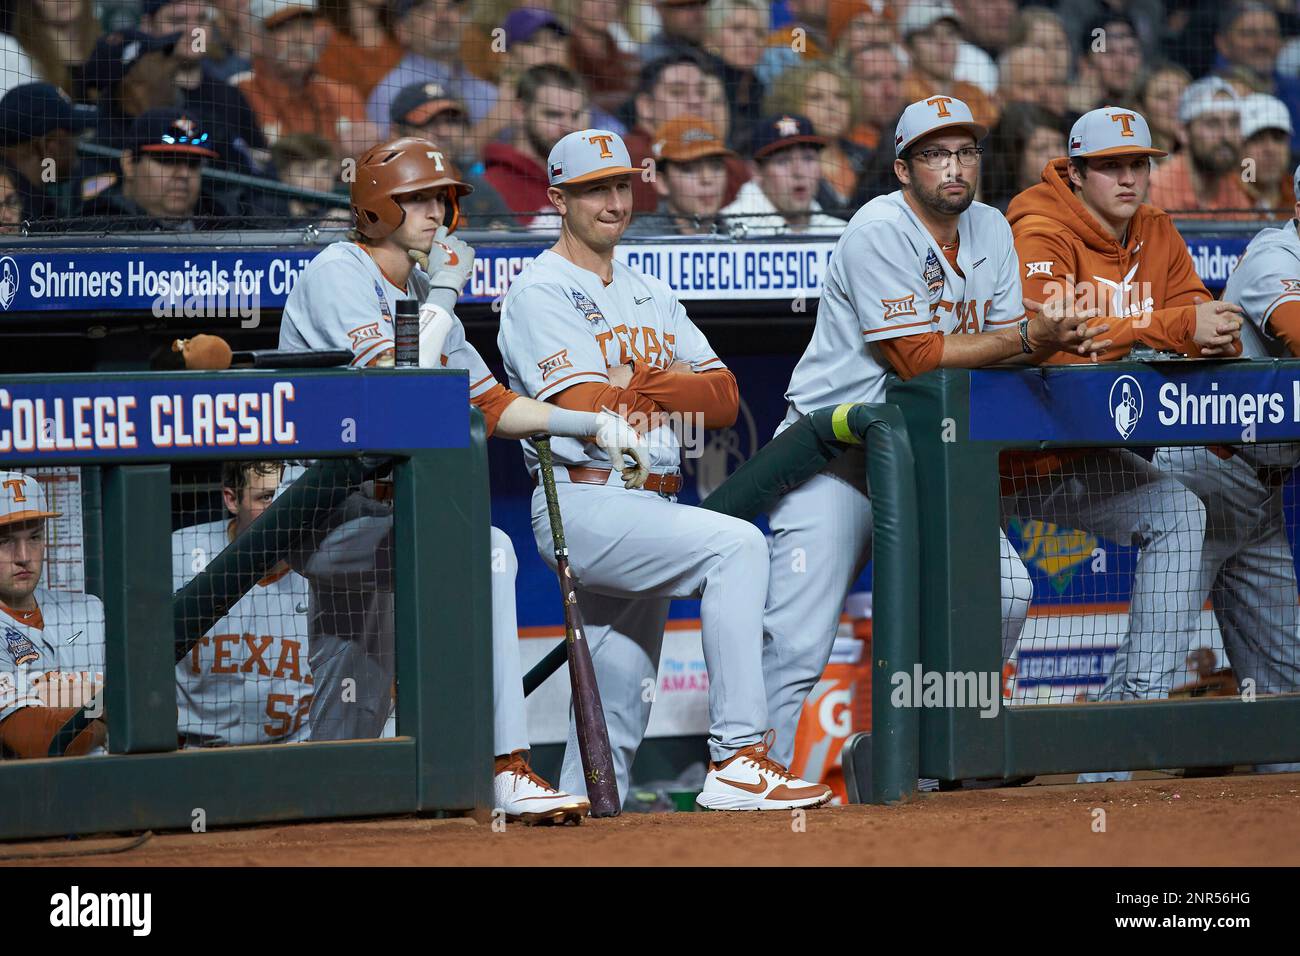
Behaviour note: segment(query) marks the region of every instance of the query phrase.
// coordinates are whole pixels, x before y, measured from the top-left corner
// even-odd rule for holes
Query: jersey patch
[[[560,370],[573,367],[572,363],[568,358],[568,349],[563,349],[537,363],[544,382],[551,375]]]
[[[932,303],[942,294],[944,283],[944,276],[942,267],[933,249],[929,248],[927,252],[923,273],[923,278],[927,285],[930,299]]]
[[[578,289],[571,289],[570,293],[576,308],[592,325],[605,320],[596,303]]]
[[[900,317],[917,315],[914,294],[909,294],[905,297],[896,299],[880,299],[881,303],[884,309],[883,319],[887,320]]]
[[[348,334],[353,352],[358,351],[361,345],[366,342],[383,338],[378,322],[374,322],[349,330]]]
[[[1028,262],[1026,278],[1032,277],[1036,275],[1052,276],[1053,261],[1038,261],[1036,262]]]
[[[1284,292],[1289,293],[1300,293],[1300,279],[1280,279]]]
[[[4,636],[9,652],[16,665],[24,665],[37,660],[40,655],[35,646],[29,639],[11,626],[6,626]]]
[[[376,279],[374,286],[380,309],[383,317],[391,321],[392,317],[384,290],[382,284]]]

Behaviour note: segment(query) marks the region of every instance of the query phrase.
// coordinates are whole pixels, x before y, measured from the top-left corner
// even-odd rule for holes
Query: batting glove
[[[594,441],[608,456],[612,464],[620,470],[626,489],[642,488],[649,474],[649,450],[644,438],[622,417],[606,408],[597,414],[597,430]],[[625,466],[625,456],[634,460],[635,466]]]
[[[437,305],[449,312],[454,311],[455,304],[472,271],[475,255],[473,247],[459,238],[448,236],[446,226],[440,226],[436,232],[431,249],[427,254],[417,250],[408,250],[408,255],[430,275],[431,288],[425,300],[426,304]]]

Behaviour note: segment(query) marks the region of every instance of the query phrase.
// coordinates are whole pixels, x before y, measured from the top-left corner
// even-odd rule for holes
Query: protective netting
[[[547,152],[563,134],[593,125],[621,133],[636,166],[634,234],[836,232],[864,201],[894,189],[894,123],[906,103],[939,93],[962,98],[988,129],[979,197],[1003,210],[1014,195],[1037,182],[1047,159],[1065,154],[1070,127],[1079,114],[1102,105],[1125,106],[1147,117],[1155,145],[1171,155],[1157,160],[1149,200],[1167,209],[1220,219],[1288,218],[1295,203],[1291,175],[1300,100],[1300,14],[1278,3],[1205,4],[1179,0],[1018,6],[1013,0],[780,0],[381,0],[9,0],[0,8],[0,228],[11,232],[171,230],[347,223],[352,161],[374,143],[407,133],[428,137],[452,157],[475,192],[465,201],[465,221],[474,228],[547,229]]]
[[[1160,448],[1143,455],[1118,448],[1003,454],[1002,467],[1004,525],[1021,563],[1003,557],[1004,612],[1003,657],[1013,704],[1286,693],[1300,690],[1300,634],[1292,529],[1294,525],[1293,476],[1300,445],[1264,444]]]

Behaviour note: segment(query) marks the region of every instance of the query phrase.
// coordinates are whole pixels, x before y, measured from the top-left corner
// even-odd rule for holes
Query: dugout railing
[[[888,388],[888,401],[901,409],[915,459],[920,561],[919,656],[891,670],[951,673],[1000,672],[999,456],[1002,451],[1091,447],[1102,448],[1243,443],[1246,422],[1185,423],[1161,397],[1188,394],[1278,395],[1285,411],[1282,421],[1259,420],[1250,437],[1259,442],[1300,441],[1300,361],[1188,361],[1184,360],[1009,370],[940,370]],[[1115,769],[1225,766],[1300,760],[1300,694],[1122,702],[1052,703],[1001,708],[991,719],[974,707],[873,707],[873,735],[919,740],[915,774],[905,761],[891,763],[891,778],[872,780],[869,792],[877,803],[914,792],[918,776],[953,781]],[[1113,390],[1122,379],[1143,403],[1135,423],[1127,414],[1120,429],[1112,416]],[[872,699],[891,694],[890,674],[876,671]]]
[[[83,465],[88,540],[102,535],[102,596],[105,616],[105,697],[108,755],[0,761],[0,839],[148,829],[189,829],[259,822],[419,812],[485,812],[492,807],[492,707],[487,458],[482,415],[470,407],[465,372],[409,370],[329,370],[156,374],[139,373],[0,377],[0,468]],[[311,459],[347,464],[333,472],[356,480],[368,472],[357,464],[384,458],[392,461],[397,738],[241,746],[178,751],[176,649],[172,583],[172,464],[231,460]],[[168,447],[154,420],[154,402],[274,391],[285,398],[278,431],[232,447],[194,441],[188,448]],[[13,413],[19,406],[58,416],[96,398],[126,399],[136,445],[71,449],[59,420],[38,446],[16,451]]]

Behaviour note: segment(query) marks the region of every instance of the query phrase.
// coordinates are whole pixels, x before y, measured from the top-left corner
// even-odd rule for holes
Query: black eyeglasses
[[[956,155],[958,163],[962,166],[971,167],[977,165],[984,150],[980,147],[965,147],[955,151],[939,148],[932,148],[913,153],[914,157],[920,159],[929,169],[938,170],[945,168],[950,158]]]

